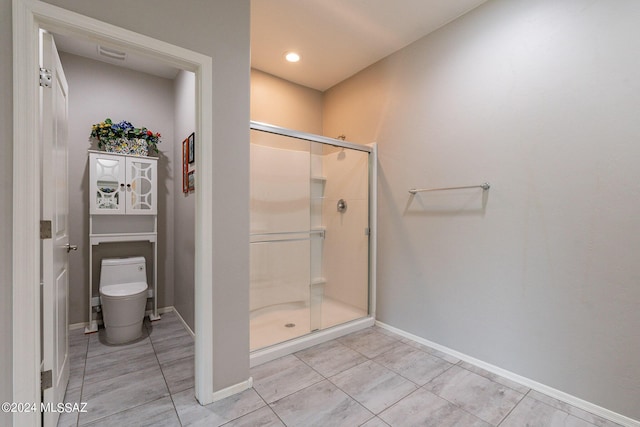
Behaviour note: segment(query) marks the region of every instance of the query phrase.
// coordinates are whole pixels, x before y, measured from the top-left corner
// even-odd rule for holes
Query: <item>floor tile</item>
[[[287,426],[304,426],[309,427],[316,426],[320,427],[329,426],[343,426],[348,427],[360,425],[374,416],[357,402],[339,389],[328,380],[324,380],[275,402],[271,406],[274,411]]]
[[[64,412],[60,414],[58,422],[58,427],[73,427],[77,426],[78,420],[78,412]],[[64,400],[65,403],[79,404],[81,401],[81,387],[77,387],[79,388],[71,389],[67,388]]]
[[[79,329],[77,330],[69,331],[69,357],[71,361],[84,361],[85,358],[86,360],[89,341],[89,335],[84,333],[84,329]]]
[[[175,360],[182,359],[188,357],[194,357],[195,351],[195,344],[192,335],[186,334],[181,334],[172,338],[163,339],[159,341],[153,340],[153,347],[156,353],[159,362],[162,364]]]
[[[180,359],[164,363],[160,365],[161,369],[170,392],[172,394],[194,387],[195,383],[194,376],[194,367],[195,365],[193,357],[188,357],[186,358]]]
[[[404,337],[395,333],[388,329],[375,325],[371,328],[371,329],[375,331],[391,337],[398,340],[402,340]]]
[[[120,350],[114,351],[87,358],[84,376],[84,384],[88,384],[99,381],[133,373],[153,366],[157,368],[158,364],[155,355],[154,350],[149,339],[145,339],[136,345],[132,346],[125,346]]]
[[[324,379],[321,375],[316,372],[294,355],[289,355],[250,369],[254,382],[254,388],[267,403],[273,402],[281,398],[300,390]]]
[[[169,394],[167,387],[156,360],[156,366],[121,376],[84,385],[81,398],[83,402],[87,402],[87,413],[81,413],[79,419],[81,425],[85,424],[128,409],[156,400]]]
[[[353,350],[337,341],[333,340],[310,348],[294,354],[301,360],[325,377],[329,377],[348,369],[367,360],[363,355]]]
[[[348,370],[334,376],[330,378],[330,381],[373,413],[377,414],[412,392],[417,388],[415,384],[379,364],[372,361],[368,361]]]
[[[596,415],[551,397],[533,390],[528,395],[528,396],[544,403],[556,409],[564,411],[599,427],[620,427],[620,425]]]
[[[151,323],[145,320],[145,335],[135,342],[123,345],[111,345],[105,342],[103,329],[98,333],[85,335],[82,330],[69,331],[69,355],[70,377],[64,402],[75,403],[88,402],[87,413],[62,413],[58,426],[92,425],[96,426],[129,425],[179,426],[184,425],[255,427],[311,426],[315,425],[380,427],[391,426],[481,426],[496,425],[505,426],[621,427],[615,423],[540,393],[422,344],[407,339],[378,327],[372,327],[296,353],[251,369],[255,387],[208,406],[201,406],[194,397],[194,340],[174,313],[166,313],[160,321]]]
[[[407,338],[403,338],[402,342],[413,347],[426,352],[434,356],[441,358],[446,361],[452,364],[456,364],[460,362],[460,359],[457,358],[434,348],[418,342],[411,340]]]
[[[181,425],[174,408],[172,401],[170,397],[165,397],[101,419],[87,425],[93,427],[133,426],[140,427],[180,427]]]
[[[421,388],[380,414],[379,417],[391,426],[416,427],[446,427],[453,426],[476,427],[490,427],[490,424],[472,415],[444,399],[422,388]]]
[[[519,392],[525,394],[530,390],[529,388],[506,378],[490,372],[486,370],[466,362],[461,362],[457,365],[477,374],[481,375],[493,381],[501,384]]]
[[[77,389],[81,389],[84,380],[85,366],[85,361],[84,359],[81,361],[76,361],[70,360],[70,370],[69,381],[67,387],[67,391]]]
[[[378,417],[374,417],[361,426],[362,427],[389,427],[389,424],[385,423],[383,420]]]
[[[254,389],[249,389],[237,394],[205,406],[202,406],[195,398],[194,389],[189,389],[172,396],[178,415],[183,426],[219,426],[252,412],[266,405]]]
[[[192,336],[185,328],[182,322],[178,319],[176,315],[172,313],[167,313],[162,315],[162,320],[151,322],[147,322],[146,325],[149,335],[153,341],[161,340],[162,339],[175,337],[176,335],[185,334]]]
[[[405,344],[399,343],[392,349],[376,357],[375,361],[399,374],[417,384],[421,386],[425,384],[448,369],[453,365],[439,358]]]
[[[525,395],[458,366],[454,366],[424,386],[425,389],[461,407],[470,413],[491,424],[496,425],[509,413],[522,398]]]
[[[87,358],[104,355],[112,352],[119,351],[129,348],[141,345],[144,345],[150,342],[146,333],[140,338],[130,343],[117,345],[110,344],[106,342],[104,329],[100,329],[99,332],[91,334],[89,337],[89,341],[87,354]]]
[[[224,425],[224,427],[286,427],[270,407],[266,406],[262,408],[236,419]]]
[[[353,333],[337,339],[339,342],[347,346],[369,358],[373,358],[393,348],[399,341],[396,339],[385,334],[383,334],[373,328],[368,328],[361,331]]]
[[[595,425],[576,417],[566,412],[548,405],[540,401],[527,396],[519,403],[500,425],[504,427],[537,426],[562,427],[593,427]]]

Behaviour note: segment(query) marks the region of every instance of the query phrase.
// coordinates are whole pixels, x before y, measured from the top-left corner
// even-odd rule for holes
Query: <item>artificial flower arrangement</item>
[[[106,118],[103,122],[92,125],[91,137],[98,140],[98,147],[106,151],[146,156],[148,152],[158,152],[157,144],[161,142],[160,137],[160,133],[154,133],[145,127],[139,128],[134,127],[130,122],[124,120],[118,123],[113,123],[110,118]]]

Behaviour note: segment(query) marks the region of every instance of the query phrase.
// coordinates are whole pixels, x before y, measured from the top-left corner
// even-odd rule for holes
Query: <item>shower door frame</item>
[[[368,283],[368,315],[362,318],[354,320],[325,329],[308,333],[300,337],[296,338],[264,348],[256,350],[250,353],[250,366],[253,367],[281,357],[371,326],[375,325],[376,293],[377,228],[377,147],[376,143],[365,145],[357,144],[342,140],[308,133],[250,120],[250,129],[322,144],[364,152],[368,153],[369,197],[369,232]]]

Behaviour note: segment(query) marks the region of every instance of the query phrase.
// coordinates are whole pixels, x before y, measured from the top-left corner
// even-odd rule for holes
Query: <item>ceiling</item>
[[[279,77],[317,90],[324,91],[379,60],[419,39],[485,2],[485,0],[261,0],[251,0],[251,63],[252,67]],[[112,58],[120,52],[108,57],[100,54],[96,42],[55,34],[57,47],[62,51],[167,78],[172,79],[178,74],[178,69],[164,65],[153,59],[127,53],[124,60]],[[300,62],[294,64],[284,61],[284,52],[296,50],[302,57]]]
[[[381,59],[430,33],[485,2],[485,0],[280,0],[251,0],[251,61],[252,67],[302,85],[322,91],[331,87]],[[294,64],[284,61],[284,54],[288,51],[295,51],[302,55],[301,61]]]
[[[164,64],[154,59],[132,54],[109,46],[103,46],[102,54],[99,52],[101,47],[91,40],[59,34],[53,34],[57,48],[61,51],[96,60],[169,79],[174,79],[177,75],[179,71],[178,69]],[[122,59],[115,59],[122,56],[125,57]]]

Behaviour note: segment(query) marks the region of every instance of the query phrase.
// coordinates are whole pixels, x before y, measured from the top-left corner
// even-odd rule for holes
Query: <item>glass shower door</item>
[[[250,245],[250,350],[256,350],[367,316],[369,304],[369,152],[336,146],[313,140],[313,135],[294,137],[252,129],[250,149],[251,172],[250,181],[251,238]]]
[[[311,331],[310,318],[310,299],[309,278],[311,274],[310,256],[310,188],[309,184],[310,166],[309,159],[310,143],[283,136],[265,133],[252,130],[250,149],[251,172],[250,181],[251,236],[250,245],[250,273],[251,351],[307,334]]]
[[[312,277],[311,292],[316,301],[321,301],[320,307],[315,310],[319,312],[319,329],[324,329],[368,316],[369,298],[369,153],[352,149],[333,146],[314,142],[312,148],[312,156],[316,157],[312,163],[312,191],[321,192],[320,202],[312,206],[312,218],[316,217],[313,222],[319,223],[325,239],[316,243],[317,249],[312,246],[312,264],[319,263],[320,277]]]

